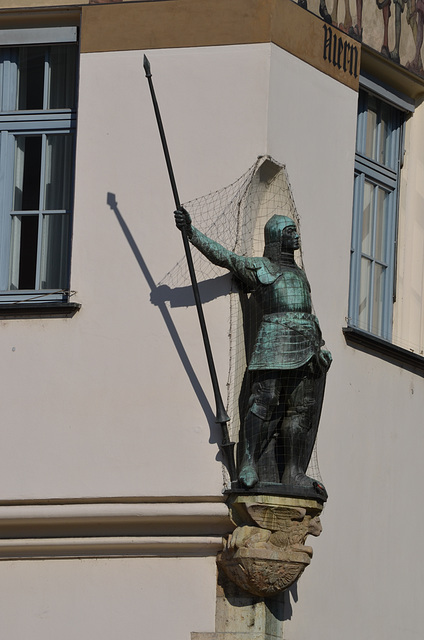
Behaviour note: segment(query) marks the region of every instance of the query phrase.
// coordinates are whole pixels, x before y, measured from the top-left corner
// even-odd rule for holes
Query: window
[[[8,46],[0,46],[0,303],[20,301],[66,301],[68,297],[75,130],[76,120],[76,76],[77,60],[76,27],[38,29],[8,30],[1,33],[0,44],[7,42]]]
[[[392,322],[395,293],[396,237],[399,181],[400,175],[401,153],[404,112],[370,92],[361,89],[359,96],[355,168],[349,308],[349,325],[390,341],[392,336]]]

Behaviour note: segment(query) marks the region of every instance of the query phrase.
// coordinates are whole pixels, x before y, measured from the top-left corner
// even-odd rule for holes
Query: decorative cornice
[[[358,90],[361,47],[360,43],[336,28],[328,25],[315,15],[307,11],[291,0],[203,0],[167,0],[160,2],[129,2],[83,6],[81,10],[81,53],[88,53],[133,50],[144,50],[267,43],[274,44],[355,90]]]
[[[222,548],[222,536],[159,536],[155,537],[143,536],[134,537],[122,536],[110,537],[53,538],[6,539],[0,541],[0,560],[56,559],[69,558],[127,557],[160,557],[215,556]]]
[[[0,506],[0,559],[83,557],[153,556],[172,556],[215,555],[222,547],[222,537],[233,529],[226,504],[218,502],[118,503],[50,504],[11,505]]]

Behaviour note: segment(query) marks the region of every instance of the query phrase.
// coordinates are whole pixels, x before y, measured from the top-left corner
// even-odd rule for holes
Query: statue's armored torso
[[[274,281],[262,284],[255,293],[265,313],[303,312],[306,313],[311,313],[312,308],[309,283],[304,272],[297,265],[281,267],[281,271]],[[261,280],[261,275],[259,270],[257,279]]]
[[[302,366],[318,354],[322,343],[321,333],[317,319],[312,313],[310,288],[305,272],[296,265],[279,265],[265,258],[261,258],[256,273],[260,285],[252,294],[257,298],[264,313],[249,365],[249,370],[290,370]]]
[[[266,257],[251,258],[240,256],[226,249],[194,228],[191,242],[203,252],[213,263],[231,270],[256,297],[264,314],[255,343],[254,349],[248,366],[249,370],[287,370],[299,368],[319,354],[320,348],[323,344],[318,320],[312,313],[310,288],[305,272],[294,263],[286,264],[275,262]]]

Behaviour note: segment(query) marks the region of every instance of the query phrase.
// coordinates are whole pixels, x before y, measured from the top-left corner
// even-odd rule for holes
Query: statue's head
[[[299,236],[296,227],[295,222],[289,217],[282,215],[275,214],[269,219],[264,228],[265,243],[264,256],[271,259],[277,260],[282,251],[299,249]]]

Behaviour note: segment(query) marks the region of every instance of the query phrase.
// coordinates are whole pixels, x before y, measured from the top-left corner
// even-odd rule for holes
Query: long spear
[[[222,436],[221,448],[228,467],[231,481],[236,480],[236,474],[234,456],[234,443],[230,441],[227,423],[230,419],[226,412],[221,396],[211,348],[199,292],[197,281],[186,228],[184,226],[181,230],[184,248],[189,272],[205,350],[215,399],[216,409],[216,413],[215,422],[221,424]],[[145,54],[143,60],[143,65],[148,82],[166,163],[175,203],[176,210],[180,210],[181,206],[162,121],[158,104],[155,93],[153,84],[150,64]]]

